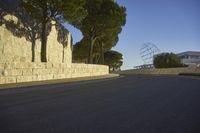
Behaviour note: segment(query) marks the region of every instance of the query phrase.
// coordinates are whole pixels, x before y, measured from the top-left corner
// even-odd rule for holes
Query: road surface
[[[125,76],[108,80],[98,80],[85,82],[56,84],[52,85],[45,85],[12,89],[0,90],[0,133],[200,133],[200,80],[187,77],[169,76],[159,76],[125,75]]]

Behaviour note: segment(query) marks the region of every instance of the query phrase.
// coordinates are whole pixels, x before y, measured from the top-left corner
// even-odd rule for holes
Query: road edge
[[[81,82],[86,81],[101,80],[106,80],[114,78],[120,77],[120,74],[108,74],[104,75],[98,76],[87,77],[71,78],[62,79],[52,80],[39,81],[27,82],[16,83],[6,84],[0,84],[0,90],[7,89],[12,89],[16,88],[29,87],[35,86],[46,85],[58,84],[63,83],[70,83]]]

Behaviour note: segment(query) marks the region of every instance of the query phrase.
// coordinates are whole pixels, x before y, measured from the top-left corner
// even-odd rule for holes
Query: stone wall
[[[81,64],[71,64],[71,67],[64,63],[27,63],[29,62],[22,63],[18,63],[14,62],[16,63],[0,63],[0,84],[15,83],[25,82],[34,81],[50,80],[57,79],[71,78],[82,77],[93,76],[104,75],[108,74],[108,66],[101,65]]]
[[[8,30],[7,31],[6,27],[4,23],[1,27],[0,25],[0,62],[31,62],[31,42],[25,41],[27,40],[23,37],[19,38],[15,36]],[[13,16],[8,16],[10,15],[6,16],[5,15],[5,19],[10,20],[14,20],[18,19]]]
[[[17,36],[9,30],[7,29],[5,24],[4,24],[0,26],[0,63],[9,62],[31,62],[32,60],[32,42],[27,40],[24,36],[19,37]],[[68,31],[67,38],[67,43],[66,47],[63,47],[63,45],[57,41],[57,36],[58,32],[55,27],[56,26],[52,26],[50,34],[48,35],[47,44],[47,60],[48,62],[59,63],[65,63],[69,64],[72,62],[71,39],[71,35]],[[39,39],[37,39],[35,43],[35,61],[33,62],[40,62],[41,47],[41,43]],[[14,21],[16,24],[18,20],[15,16],[9,15],[7,15],[3,18],[8,21]]]
[[[126,70],[119,73],[123,74],[159,74],[157,75],[161,74],[172,75],[177,75],[181,73],[200,73],[200,67],[187,67],[183,68],[170,68],[154,69],[147,69],[131,70]]]
[[[40,58],[41,48],[41,44],[39,40],[36,41],[35,50],[35,60],[36,61],[32,62],[32,44],[29,40],[28,42],[25,37],[19,37],[15,36],[12,32],[7,29],[5,24],[0,26],[0,84],[15,83],[34,81],[51,80],[55,79],[72,78],[90,76],[104,75],[109,73],[109,69],[108,66],[101,65],[83,64],[72,64],[71,34],[67,32],[67,43],[65,47],[57,41],[57,29],[53,25],[47,41],[47,63],[41,63]],[[14,20],[14,22],[18,22],[17,17],[8,15],[4,19],[10,20]]]

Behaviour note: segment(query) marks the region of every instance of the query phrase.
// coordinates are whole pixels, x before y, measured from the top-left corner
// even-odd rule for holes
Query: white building
[[[191,66],[200,66],[200,51],[188,51],[180,53],[177,54],[177,55],[180,59],[181,57],[181,62],[184,64]]]

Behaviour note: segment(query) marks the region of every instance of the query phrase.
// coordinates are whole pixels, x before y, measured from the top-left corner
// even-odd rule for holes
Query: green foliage
[[[56,23],[56,29],[58,32],[57,41],[63,45],[63,47],[66,47],[67,45],[67,34],[69,34],[69,32],[62,24],[58,23]]]
[[[83,3],[84,5],[85,0],[46,0],[22,0],[22,5],[26,10],[28,12],[35,18],[41,20],[50,21],[48,20],[63,21],[64,23],[65,19],[64,21],[65,18],[67,22],[71,23],[75,23],[76,21],[80,21],[86,14],[86,13],[83,8]]]
[[[116,51],[110,50],[112,51],[108,51],[104,53],[105,61],[105,65],[108,65],[111,71],[115,71],[120,69],[121,65],[123,64],[123,60],[122,56],[124,56],[122,54]]]
[[[31,42],[32,44],[32,62],[36,61],[35,60],[35,46],[36,40],[40,39],[41,35],[41,25],[38,21],[34,19],[28,14],[22,10],[20,9],[19,8],[15,14],[14,14],[18,19],[17,23],[12,20],[6,22],[6,28],[12,32],[14,36],[22,37],[22,36],[26,38],[26,40]],[[48,35],[50,31],[50,27],[49,24],[47,29],[48,29],[47,33]]]
[[[41,21],[32,17],[27,11],[23,10],[20,6],[20,0],[11,1],[11,2],[4,0],[6,1],[2,1],[1,0],[2,4],[0,7],[0,13],[2,13],[1,19],[3,23],[1,24],[5,24],[6,28],[10,31],[11,31],[14,36],[21,37],[25,37],[28,42],[29,40],[32,44],[32,62],[36,61],[35,60],[35,46],[36,40],[42,39],[41,38],[42,28]],[[58,42],[59,42],[64,45],[62,46],[65,47],[66,45],[66,40],[67,42],[66,36],[67,38],[66,34],[69,32],[59,23],[56,23],[56,28],[58,32]],[[17,22],[15,22],[12,20],[4,20],[4,16],[8,14],[13,15],[16,17],[17,17]],[[48,35],[50,33],[51,29],[51,23],[49,22],[48,21],[46,31],[46,35]],[[14,4],[11,6],[7,6],[11,4]]]
[[[154,59],[153,63],[156,69],[157,68],[171,68],[180,67],[184,67],[186,66],[182,64],[180,59],[176,54],[172,53],[162,53],[162,54],[155,56]]]
[[[4,16],[8,14],[12,14],[17,13],[15,11],[20,7],[16,6],[19,4],[16,4],[20,1],[18,0],[11,1],[5,0],[0,0],[0,27],[3,23],[4,25],[6,21],[4,20]]]
[[[40,39],[41,41],[41,61],[46,63],[46,49],[47,37],[52,25],[51,22],[52,20],[56,21],[56,28],[58,31],[58,41],[62,43],[65,48],[66,40],[66,35],[68,31],[63,29],[62,23],[67,22],[73,25],[81,30],[83,34],[83,39],[78,43],[74,46],[73,55],[73,60],[83,62],[95,63],[100,64],[98,63],[104,64],[104,55],[108,55],[103,53],[109,50],[116,45],[119,39],[118,36],[122,29],[122,26],[125,25],[126,19],[126,11],[125,7],[119,6],[115,1],[111,0],[15,0],[21,3],[23,10],[20,9],[18,15],[19,23],[10,22],[6,24],[8,29],[12,30],[14,35],[25,36],[27,40],[33,41],[33,47],[35,40]],[[9,12],[10,13],[16,12],[16,10],[9,10],[5,12],[1,9],[8,8],[7,4],[1,4],[0,7],[1,19],[0,23],[4,23],[3,16],[4,15]],[[21,8],[18,5],[17,8]],[[89,57],[87,56],[89,52]]]
[[[97,55],[101,58],[103,58],[103,52],[109,50],[114,46],[115,46],[118,40],[118,35],[121,31],[122,30],[122,26],[125,25],[126,19],[126,11],[125,7],[120,7],[117,3],[112,0],[86,0],[86,4],[84,5],[84,9],[86,10],[88,15],[81,21],[80,22],[75,24],[75,26],[81,30],[85,39],[86,37],[88,41],[87,44],[89,49],[88,62],[91,63],[98,62],[99,58],[95,58],[98,56],[94,56]]]
[[[76,43],[73,48],[73,55],[72,53],[73,57],[72,55],[73,62],[78,63],[86,63],[87,61],[87,59],[89,50],[88,46],[89,47],[87,38],[83,38],[80,42]]]
[[[86,14],[86,11],[85,13],[83,8],[82,8],[85,1],[85,0],[41,0],[21,0],[21,4],[24,9],[34,18],[38,20],[42,24],[41,41],[41,60],[42,62],[46,62],[47,61],[46,54],[47,33],[47,24],[53,20],[57,21],[60,23],[62,23],[66,21],[72,24],[72,23],[75,24],[83,19]]]
[[[28,42],[29,40],[32,44],[32,61],[34,61],[35,53],[35,44],[36,40],[40,38],[41,32],[41,26],[39,22],[35,19],[34,19],[26,12],[19,6],[20,1],[18,0],[12,1],[8,1],[4,0],[6,1],[1,1],[0,11],[1,15],[1,24],[5,24],[6,28],[15,36],[20,37],[25,37]],[[13,16],[17,17],[17,21],[11,20],[5,20],[4,17],[6,15],[10,14],[8,15],[15,15]],[[50,30],[48,27],[48,34]]]

